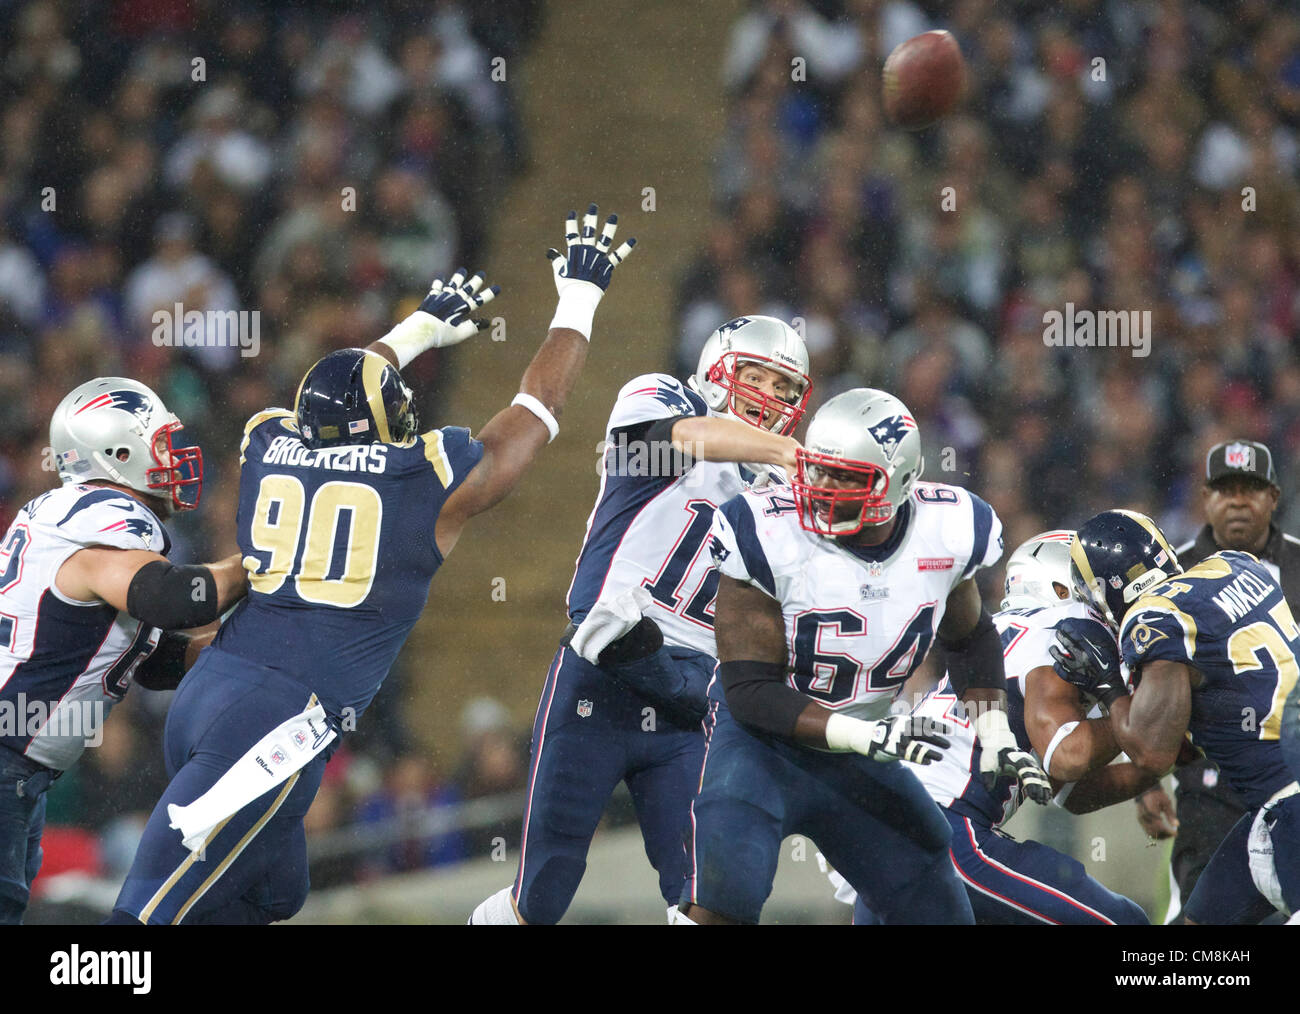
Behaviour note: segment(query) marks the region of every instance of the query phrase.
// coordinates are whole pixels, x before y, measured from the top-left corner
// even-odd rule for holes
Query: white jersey
[[[912,769],[936,803],[996,826],[1011,818],[1024,798],[1014,778],[999,777],[992,793],[987,791],[978,775],[980,751],[972,721],[967,720],[947,677],[913,709],[913,715],[942,722],[952,730],[946,735],[951,744],[939,760],[929,765],[915,765]],[[1007,689],[1008,723],[1021,749],[1034,752],[1023,721],[1027,675],[1036,668],[1054,665],[1048,649],[1055,641],[1055,627],[1066,618],[1089,619],[1098,625],[1098,636],[1113,638],[1093,611],[1082,602],[1072,600],[1053,606],[1004,610],[994,616],[1004,654]]]
[[[887,716],[894,696],[927,653],[942,618],[950,591],[981,568],[995,564],[1002,554],[1001,523],[987,503],[962,488],[942,484],[918,483],[899,511],[892,535],[878,547],[856,547],[804,530],[799,523],[793,491],[787,486],[751,491],[724,504],[714,517],[712,553],[723,575],[752,584],[780,602],[786,629],[790,685],[826,707],[869,720]]]
[[[666,643],[716,656],[713,621],[718,578],[705,547],[717,507],[742,491],[753,474],[738,464],[696,461],[672,451],[668,444],[646,445],[645,432],[653,423],[666,418],[710,415],[705,400],[674,378],[664,374],[645,374],[622,387],[607,423],[600,493],[587,523],[587,531],[567,599],[569,617],[579,624],[599,597],[613,595],[638,584],[648,589],[654,604],[648,613],[661,629]]]
[[[64,770],[76,761],[88,740],[94,742],[111,705],[125,694],[135,669],[156,647],[161,633],[100,600],[82,602],[69,599],[54,586],[61,565],[82,547],[102,547],[167,552],[171,542],[159,518],[138,500],[117,490],[94,485],[68,485],[37,497],[21,509],[0,545],[0,743],[51,769]]]

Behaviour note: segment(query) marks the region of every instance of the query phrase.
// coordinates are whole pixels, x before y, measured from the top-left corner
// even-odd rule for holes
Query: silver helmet
[[[726,322],[711,334],[703,347],[696,372],[688,381],[689,386],[703,397],[711,409],[728,414],[757,427],[784,434],[791,432],[802,417],[813,385],[809,376],[809,358],[804,341],[792,327],[774,317],[749,314]],[[780,373],[790,381],[790,391],[783,397],[774,397],[739,379],[745,364],[754,364]],[[750,403],[748,408],[738,407],[738,398]]]
[[[1031,608],[1056,605],[1071,598],[1070,546],[1076,532],[1070,530],[1054,530],[1037,535],[1020,545],[1008,558],[1005,571],[1004,597],[1000,609]]]
[[[151,389],[136,381],[118,377],[103,377],[84,383],[67,394],[54,411],[50,426],[50,443],[60,478],[64,485],[102,479],[162,499],[179,511],[197,506],[202,484],[202,461],[199,447],[174,447],[172,438],[183,426]]]
[[[908,498],[924,467],[918,427],[906,406],[897,398],[881,390],[861,388],[844,392],[822,405],[810,423],[804,447],[797,450],[797,474],[792,482],[802,527],[825,536],[852,535],[866,526],[889,522]]]

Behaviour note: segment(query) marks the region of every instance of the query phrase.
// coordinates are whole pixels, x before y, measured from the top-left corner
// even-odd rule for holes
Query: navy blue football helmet
[[[348,348],[331,353],[318,361],[304,376],[296,397],[295,412],[302,440],[310,448],[376,443],[411,444],[419,432],[412,391],[403,381],[398,370],[381,355],[356,348]]]
[[[1091,605],[1113,629],[1118,629],[1128,609],[1141,594],[1182,571],[1175,553],[1165,536],[1149,516],[1129,510],[1109,510],[1096,515],[1079,528],[1070,547],[1071,577],[1076,597]]]

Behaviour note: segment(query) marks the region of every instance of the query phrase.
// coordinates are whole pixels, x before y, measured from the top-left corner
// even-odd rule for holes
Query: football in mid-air
[[[960,100],[965,86],[965,64],[958,44],[952,33],[945,31],[930,31],[914,37],[898,45],[889,56],[883,67],[883,98],[885,113],[892,123],[910,130],[921,129],[948,115]]]

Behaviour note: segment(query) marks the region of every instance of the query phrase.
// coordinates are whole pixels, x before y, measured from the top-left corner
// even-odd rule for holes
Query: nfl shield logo
[[[576,709],[578,716],[584,718],[589,717],[592,713],[594,703],[590,700],[579,700]]]
[[[1111,587],[1118,590],[1122,587],[1123,583],[1122,579],[1117,575],[1112,575],[1109,580]]]
[[[880,562],[874,561],[870,561],[868,564],[868,575],[871,577],[879,577],[883,576],[883,566]]]
[[[1253,448],[1244,444],[1236,443],[1228,446],[1225,450],[1225,465],[1230,468],[1253,469]]]
[[[287,758],[287,757],[283,750],[277,746],[271,751],[270,758],[273,763],[277,765],[282,764]]]

